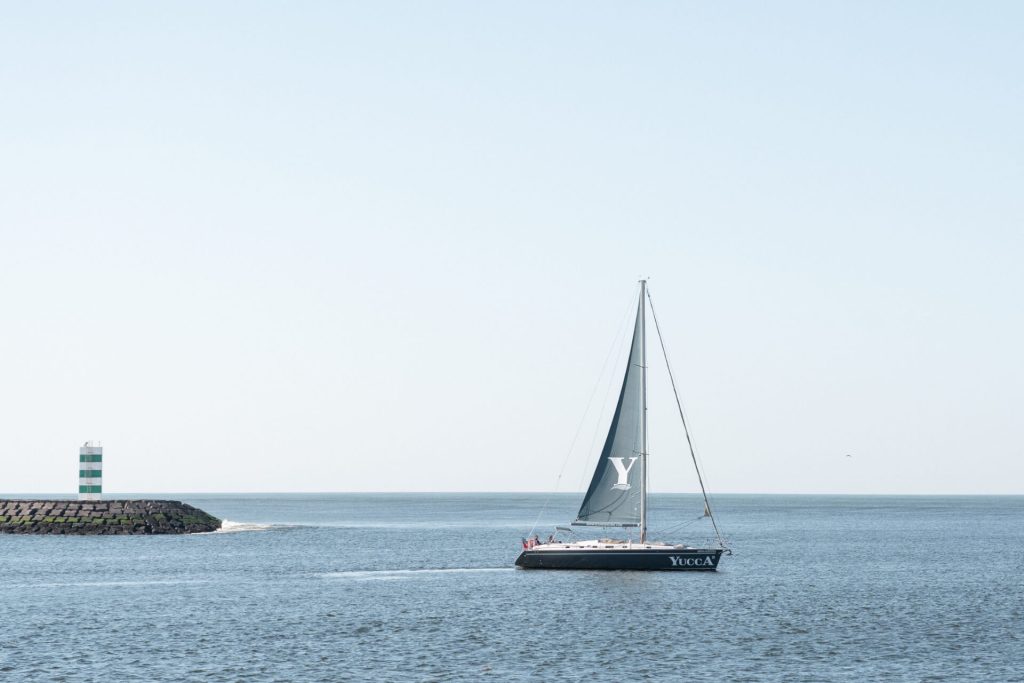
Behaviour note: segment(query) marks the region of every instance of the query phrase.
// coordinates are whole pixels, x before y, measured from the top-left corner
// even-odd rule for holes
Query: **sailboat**
[[[638,306],[628,361],[622,385],[606,439],[590,484],[572,526],[616,528],[639,530],[637,541],[605,538],[559,542],[552,535],[546,544],[536,538],[524,542],[522,551],[514,563],[519,567],[530,569],[569,569],[715,571],[724,552],[729,553],[719,531],[704,484],[671,370],[646,280],[641,280]],[[704,499],[704,517],[709,518],[717,540],[715,547],[701,548],[649,539],[647,526],[648,508],[647,385],[646,311],[649,302],[690,453]]]

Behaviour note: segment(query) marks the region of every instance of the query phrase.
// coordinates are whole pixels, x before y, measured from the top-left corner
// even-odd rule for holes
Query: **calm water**
[[[547,572],[510,569],[521,537],[532,527],[546,495],[177,496],[224,519],[246,524],[231,532],[183,537],[0,537],[0,681],[59,681],[628,680],[775,681],[872,680],[899,681],[1024,681],[1024,497],[911,497],[719,496],[718,517],[736,551],[716,573]],[[651,504],[661,515],[652,526],[696,517],[703,508],[693,496],[662,496]],[[538,528],[543,536],[574,513],[576,496],[555,497]],[[705,522],[693,522],[672,539],[700,542],[709,535]]]

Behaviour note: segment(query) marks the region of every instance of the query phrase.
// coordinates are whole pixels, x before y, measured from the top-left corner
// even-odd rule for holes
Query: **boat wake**
[[[475,521],[469,522],[461,521],[441,522],[437,521],[421,522],[410,522],[402,521],[398,522],[378,521],[349,521],[319,522],[308,524],[320,528],[363,529],[497,529],[510,529],[521,530],[523,526],[522,520],[511,523],[498,522],[494,523]]]
[[[258,531],[264,531],[278,529],[290,528],[295,525],[260,523],[235,522],[228,520],[223,520],[221,528],[211,533],[232,533]]]
[[[500,572],[514,571],[514,567],[486,567],[482,568],[453,568],[419,569],[375,570],[349,571],[331,572],[318,575],[322,578],[333,579],[366,580],[402,580],[441,574],[454,574]]]

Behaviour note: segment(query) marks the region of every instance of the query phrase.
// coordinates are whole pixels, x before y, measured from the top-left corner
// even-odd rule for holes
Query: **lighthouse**
[[[79,500],[100,500],[102,492],[102,446],[97,442],[88,441],[80,448],[79,465]]]

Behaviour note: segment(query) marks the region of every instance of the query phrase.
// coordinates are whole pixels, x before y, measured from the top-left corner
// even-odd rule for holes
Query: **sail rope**
[[[720,546],[725,547],[723,539],[714,516],[704,482],[704,478],[696,455],[683,408],[678,393],[667,352],[656,314],[649,287],[647,293],[652,315],[665,361],[674,395],[693,463],[695,468],[705,503],[705,510],[712,523],[713,528]]]
[[[706,518],[702,515],[698,517],[689,519],[682,522],[671,525],[667,527],[650,532],[650,535],[667,535],[692,525]]]
[[[588,399],[586,406],[560,468],[555,484],[554,489],[549,492],[529,532],[528,537],[533,535],[552,498],[558,491],[566,467],[585,423],[595,396],[603,381],[606,371],[613,356],[617,356],[621,352],[626,334],[625,327],[632,305],[632,297],[618,326],[620,330],[615,336],[605,358],[600,372]],[[602,403],[601,413],[603,414],[611,389],[606,392]],[[591,445],[592,452],[598,430],[595,426],[595,435]],[[582,481],[577,488],[582,486]],[[585,470],[583,476],[587,475]]]

